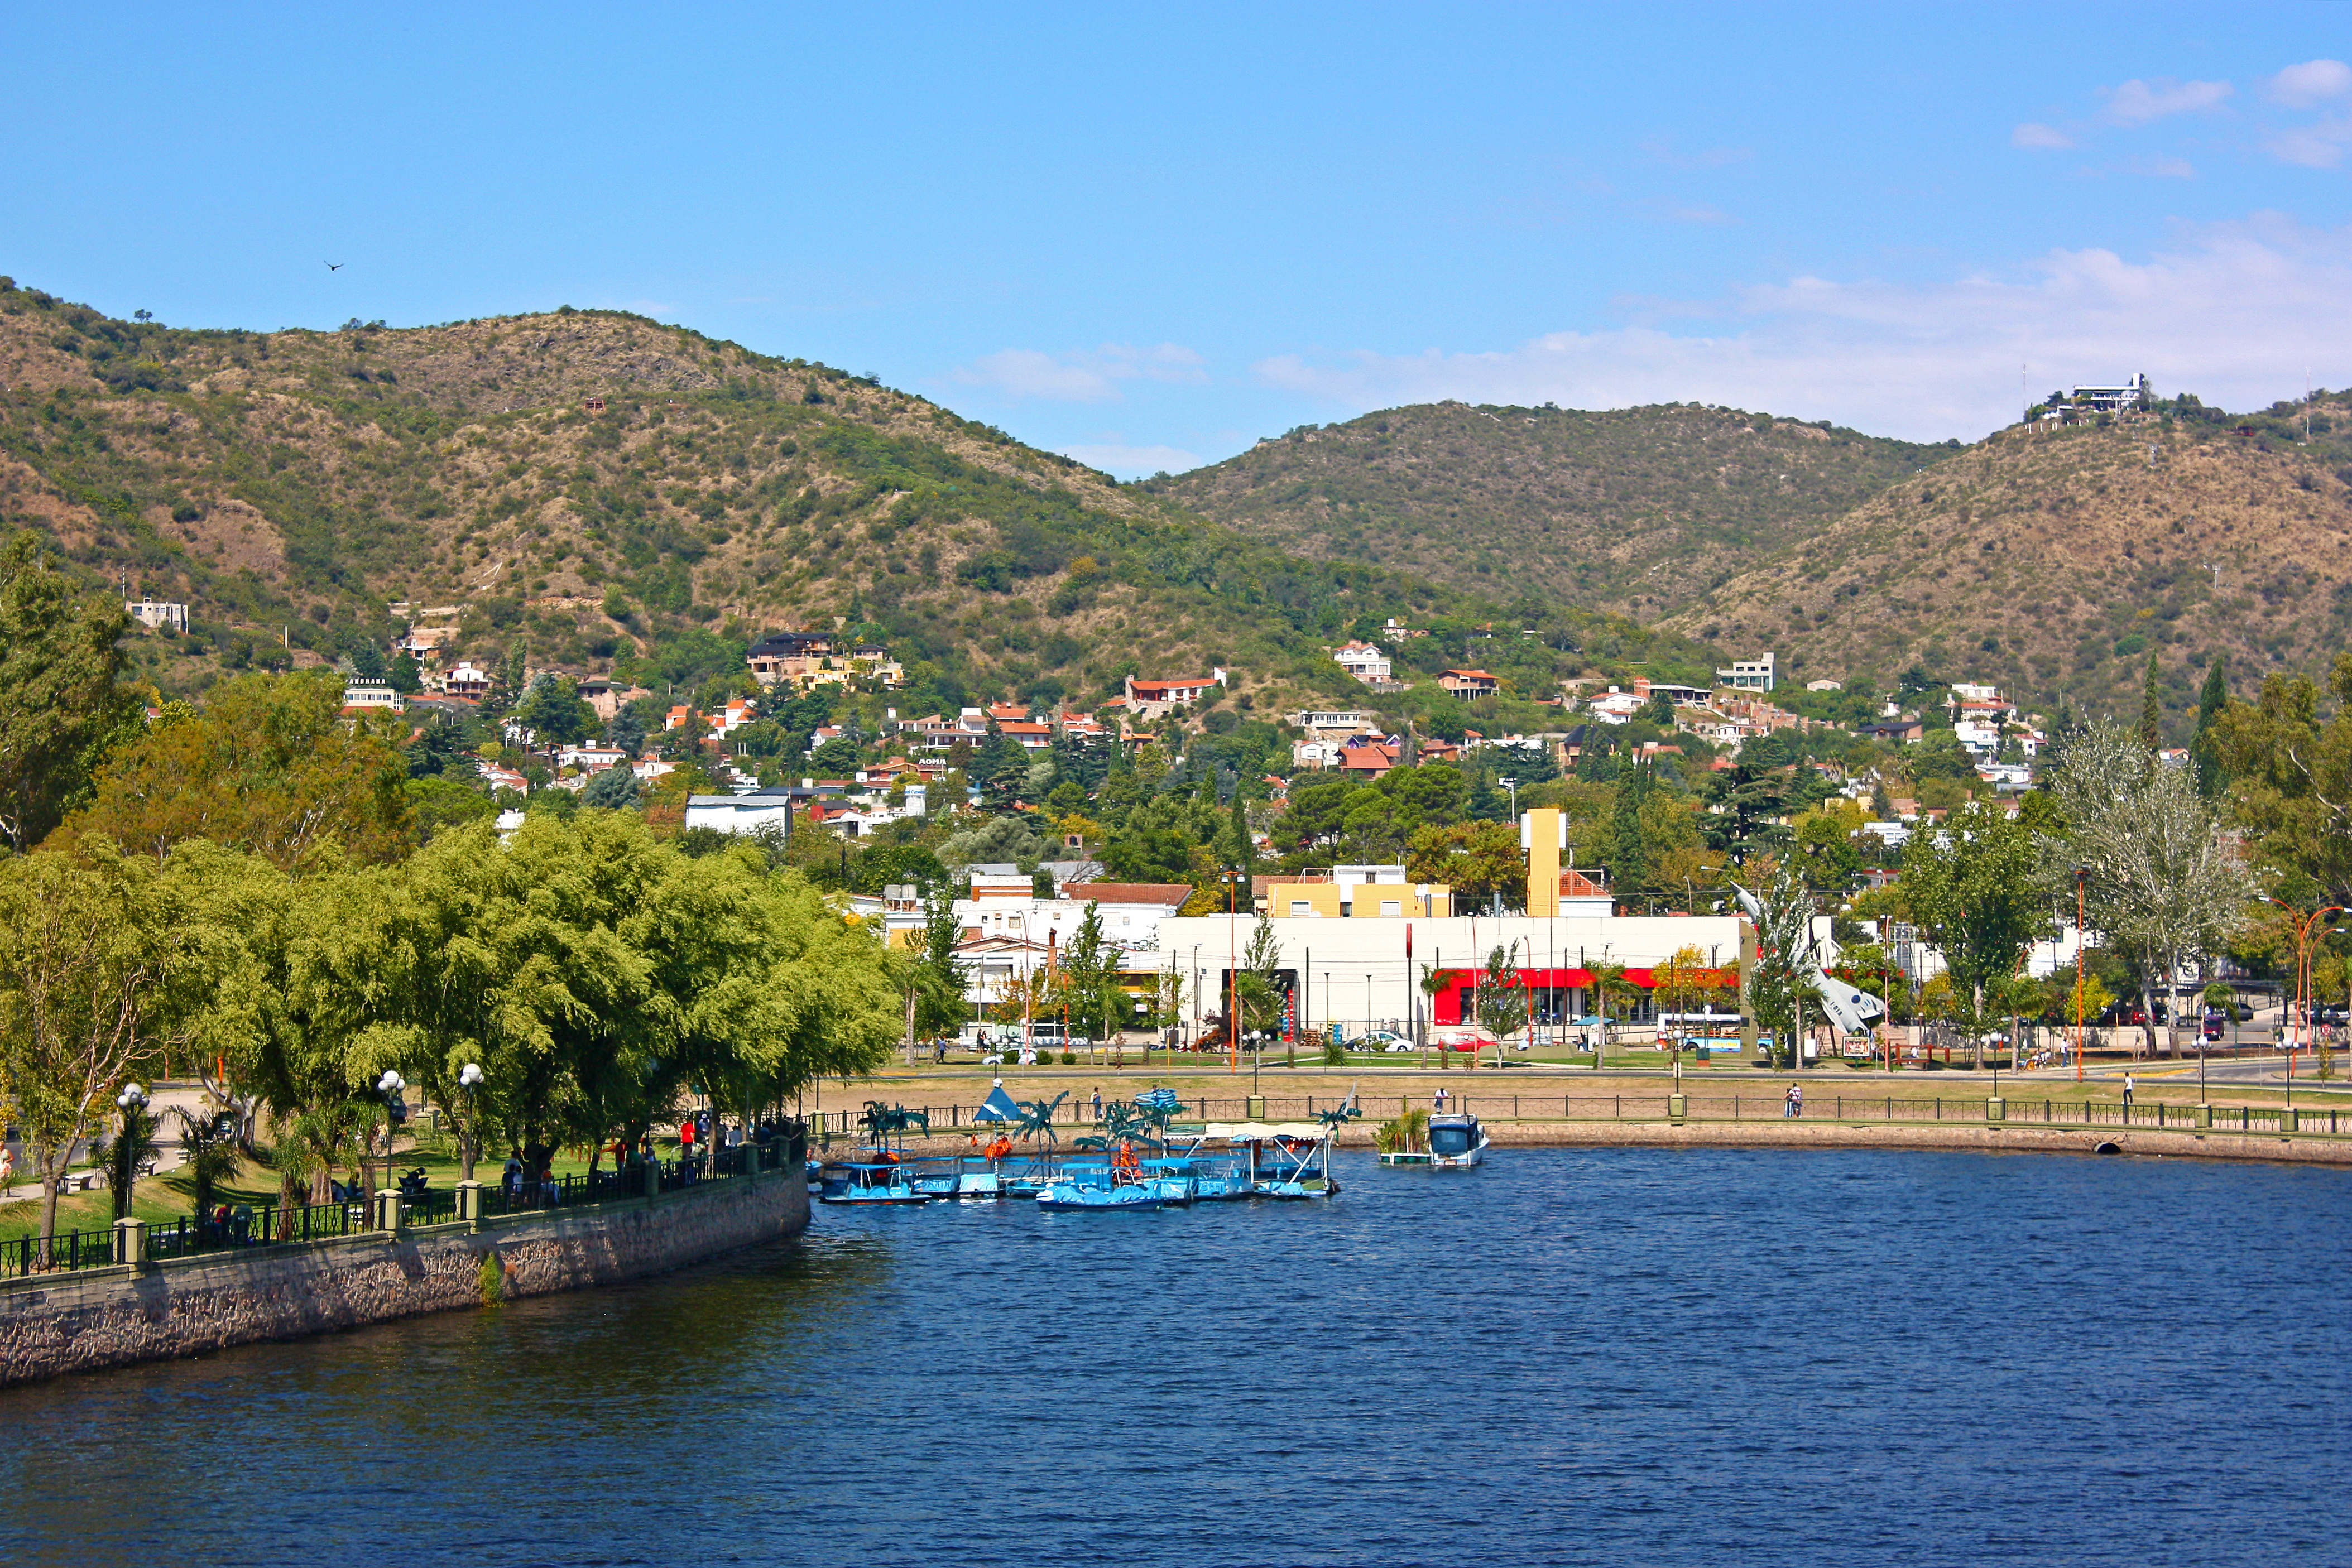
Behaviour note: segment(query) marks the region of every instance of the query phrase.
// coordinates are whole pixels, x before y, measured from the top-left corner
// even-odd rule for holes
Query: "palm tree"
[[[1639,998],[1642,989],[1628,977],[1626,966],[1620,962],[1606,960],[1591,967],[1593,978],[1592,989],[1602,1017],[1602,1037],[1595,1065],[1597,1070],[1608,1048],[1613,1044],[1613,1026],[1616,1008],[1620,1003],[1630,1004]]]

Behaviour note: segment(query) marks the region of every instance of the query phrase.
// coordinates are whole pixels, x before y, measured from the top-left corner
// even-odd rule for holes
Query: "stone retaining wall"
[[[810,1216],[806,1184],[796,1169],[710,1182],[653,1198],[623,1199],[579,1209],[358,1235],[305,1244],[209,1253],[152,1263],[42,1275],[0,1284],[0,1386],[69,1372],[204,1353],[236,1344],[298,1337],[483,1303],[489,1294],[509,1298],[560,1291],[655,1273],[805,1229]]]
[[[2105,1148],[2120,1154],[2352,1165],[2352,1140],[2294,1134],[2109,1126],[2077,1128],[1987,1124],[1859,1124],[1778,1117],[1758,1121],[1663,1123],[1483,1123],[1496,1146],[1642,1146],[1940,1149],[2095,1154]],[[1370,1134],[1345,1137],[1345,1144],[1370,1145]]]

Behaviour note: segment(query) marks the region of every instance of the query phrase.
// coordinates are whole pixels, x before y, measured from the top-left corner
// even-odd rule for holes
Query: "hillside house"
[[[1371,781],[1376,781],[1399,764],[1401,744],[1375,738],[1345,747],[1340,750],[1338,765],[1341,771]]]
[[[999,723],[999,732],[1030,752],[1040,752],[1050,750],[1052,743],[1051,725],[1039,721],[1016,720]]]
[[[125,601],[125,613],[151,629],[161,630],[168,629],[184,633],[188,626],[188,606],[184,603],[142,599]]]
[[[1370,715],[1360,710],[1302,710],[1284,716],[1295,727],[1319,736],[1347,737],[1372,731],[1376,727]]]
[[[446,672],[441,680],[441,689],[448,695],[478,698],[487,695],[494,685],[493,677],[469,662],[462,661]]]
[[[373,711],[402,712],[405,706],[403,695],[384,681],[354,675],[346,678],[342,705],[345,713]]]
[[[1334,660],[1354,679],[1366,684],[1387,682],[1391,679],[1391,660],[1377,645],[1360,641],[1350,641],[1334,653]]]
[[[1129,708],[1139,718],[1147,722],[1163,717],[1174,709],[1197,703],[1211,691],[1226,685],[1227,672],[1219,668],[1207,676],[1161,680],[1139,680],[1130,676],[1124,681],[1124,694]]]
[[[835,641],[829,632],[779,632],[768,635],[749,648],[746,660],[751,675],[764,686],[782,681],[797,681],[817,670],[835,652]]]
[[[1728,669],[1717,669],[1718,685],[1738,690],[1748,690],[1771,693],[1776,685],[1775,652],[1768,651],[1756,660],[1736,661]]]
[[[1482,669],[1448,669],[1440,675],[1437,685],[1461,699],[1497,695],[1501,678]]]

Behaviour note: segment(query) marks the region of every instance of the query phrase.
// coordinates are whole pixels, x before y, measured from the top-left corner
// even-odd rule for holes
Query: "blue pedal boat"
[[[1172,1163],[1158,1159],[1124,1166],[1108,1160],[1071,1161],[1036,1195],[1038,1207],[1050,1210],[1152,1210],[1191,1205],[1196,1195],[1192,1176],[1153,1168]]]
[[[839,1206],[918,1204],[933,1201],[935,1195],[917,1189],[908,1163],[895,1159],[830,1163],[824,1167],[817,1202]]]

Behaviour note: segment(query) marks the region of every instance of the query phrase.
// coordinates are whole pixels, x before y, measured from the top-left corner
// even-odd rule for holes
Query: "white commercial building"
[[[1461,983],[1500,947],[1531,991],[1540,1019],[1566,1020],[1590,1015],[1594,966],[1627,965],[1636,984],[1647,984],[1650,969],[1685,947],[1696,948],[1707,967],[1735,977],[1750,948],[1742,919],[1724,916],[1505,915],[1334,919],[1276,918],[1268,923],[1279,950],[1276,982],[1298,1002],[1299,1034],[1322,1032],[1335,1020],[1350,1038],[1371,1027],[1410,1030],[1457,1022],[1463,1007]],[[1234,967],[1256,934],[1256,916],[1171,916],[1158,923],[1158,967],[1174,972],[1183,983],[1185,1031],[1197,1037],[1202,1019],[1219,1012]],[[1416,983],[1423,966],[1454,976],[1455,983],[1431,998]]]

